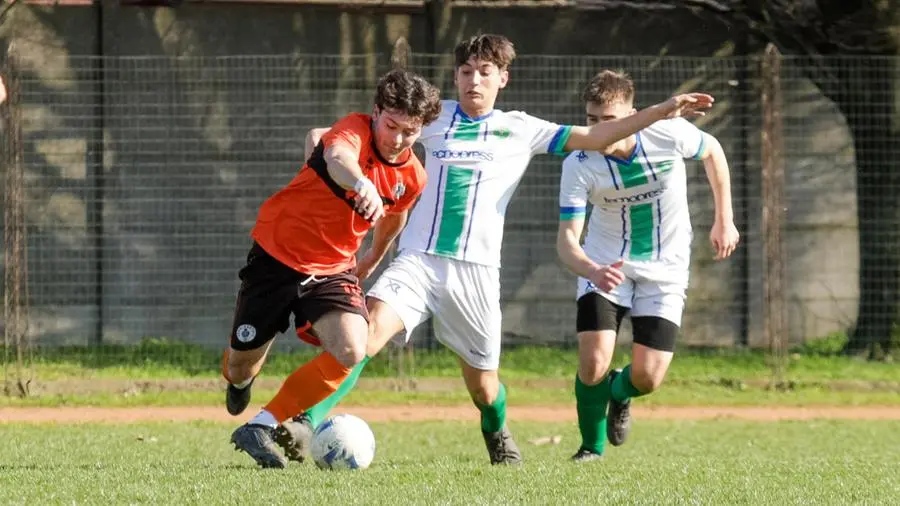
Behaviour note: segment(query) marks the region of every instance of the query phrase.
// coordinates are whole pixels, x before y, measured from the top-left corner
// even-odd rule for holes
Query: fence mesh
[[[22,133],[21,160],[6,156],[6,174],[19,170],[25,183],[21,200],[27,245],[28,336],[36,345],[133,343],[147,337],[165,337],[217,348],[226,344],[238,282],[237,273],[251,244],[248,235],[260,202],[287,182],[303,163],[303,140],[308,128],[328,125],[346,112],[370,110],[375,80],[392,64],[388,54],[201,57],[70,57],[64,65],[48,69],[10,65],[7,71],[17,90],[6,107],[16,110]],[[788,310],[786,341],[792,344],[850,331],[868,318],[889,326],[898,320],[896,312],[900,220],[896,196],[900,190],[895,166],[894,103],[890,93],[861,95],[856,88],[873,89],[870,81],[895,70],[896,60],[834,59],[814,64],[785,57],[781,66],[785,218],[783,222],[784,272],[782,299]],[[761,58],[726,58],[529,56],[517,59],[498,105],[562,123],[584,123],[580,91],[589,78],[601,68],[625,69],[635,80],[639,108],[660,101],[677,91],[702,90],[717,96],[716,109],[695,123],[719,139],[730,159],[735,218],[743,240],[734,258],[715,263],[707,237],[713,221],[713,201],[702,162],[688,162],[689,194],[695,235],[690,289],[682,334],[683,344],[724,347],[768,345],[762,322],[763,306],[771,302],[763,288],[765,245],[762,235]],[[535,157],[509,208],[503,249],[502,290],[506,343],[573,344],[575,279],[556,260],[557,199],[561,157]],[[407,64],[439,85],[448,99],[454,97],[451,56],[412,53]],[[880,229],[860,225],[859,213],[871,213]],[[415,341],[422,346],[435,346],[427,328]],[[858,188],[860,160],[865,162],[866,187]],[[881,313],[860,315],[860,306]]]

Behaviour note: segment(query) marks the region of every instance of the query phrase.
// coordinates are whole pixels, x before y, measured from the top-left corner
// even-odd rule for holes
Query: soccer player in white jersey
[[[663,118],[700,114],[712,104],[712,97],[702,94],[683,94],[619,120],[587,127],[558,125],[517,111],[507,112],[493,109],[499,91],[508,84],[509,67],[516,55],[511,41],[499,35],[479,35],[464,41],[456,46],[454,81],[458,91],[458,101],[443,101],[443,115],[424,130],[419,140],[424,147],[429,181],[399,241],[400,253],[367,293],[370,319],[368,358],[378,352],[391,338],[402,333],[408,338],[417,326],[433,316],[435,337],[460,357],[464,382],[481,414],[482,432],[492,464],[517,464],[522,459],[506,425],[506,390],[498,376],[501,333],[500,287],[499,282],[500,253],[506,207],[533,156],[544,153],[561,153],[578,150],[598,150]],[[307,427],[296,434],[308,433],[355,383],[365,360],[333,396],[280,428],[287,456],[297,460],[303,450],[303,438],[289,434],[302,424]],[[405,223],[397,223],[396,227],[375,236],[372,248],[359,263],[358,275],[362,279],[371,273]],[[312,145],[320,132],[312,132]]]
[[[560,220],[557,244],[558,254],[565,265],[578,276],[576,325],[579,344],[579,363],[575,383],[578,419],[583,442],[572,460],[585,462],[602,456],[606,438],[615,447],[623,443],[630,429],[630,399],[651,393],[660,386],[671,362],[682,315],[688,282],[692,232],[689,213],[684,159],[702,159],[714,198],[715,220],[709,237],[717,260],[729,257],[736,247],[740,238],[733,221],[729,170],[722,147],[716,139],[680,117],[656,123],[599,151],[583,150],[571,153],[563,163],[560,192]],[[626,74],[605,70],[594,77],[584,92],[588,125],[598,125],[633,115],[634,86]],[[633,328],[632,363],[607,375],[620,323],[629,309]],[[580,242],[589,202],[593,206],[583,247]]]

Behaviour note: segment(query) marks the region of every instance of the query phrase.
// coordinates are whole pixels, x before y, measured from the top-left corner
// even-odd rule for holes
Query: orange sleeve
[[[367,146],[370,133],[370,128],[366,115],[356,114],[352,114],[337,121],[326,134],[324,134],[321,140],[326,148],[335,144],[340,144],[352,149],[357,154],[361,153],[363,146]]]

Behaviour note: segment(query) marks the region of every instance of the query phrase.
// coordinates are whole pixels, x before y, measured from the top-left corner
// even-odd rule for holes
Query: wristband
[[[364,176],[359,179],[355,182],[353,190],[357,193],[361,193],[364,188],[370,188],[376,191],[377,194],[377,189],[375,189],[374,185],[371,180]]]

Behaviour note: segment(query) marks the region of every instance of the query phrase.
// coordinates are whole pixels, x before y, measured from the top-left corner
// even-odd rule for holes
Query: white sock
[[[248,424],[255,425],[260,425],[267,426],[273,428],[277,428],[278,422],[275,418],[271,413],[264,409],[263,408]]]
[[[238,389],[243,389],[250,385],[250,383],[252,383],[255,378],[251,377],[250,379],[244,381],[244,382],[237,384],[233,384],[231,385]]]

